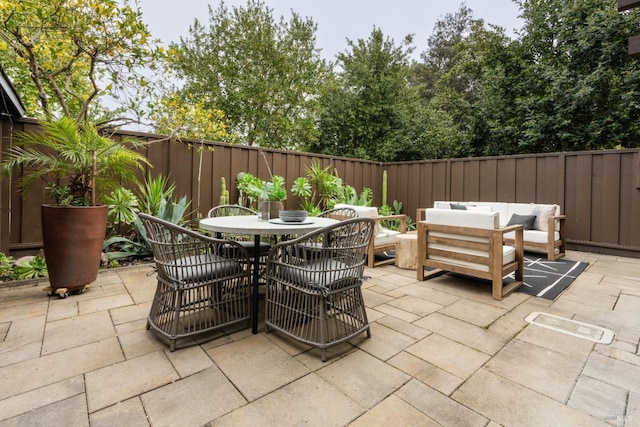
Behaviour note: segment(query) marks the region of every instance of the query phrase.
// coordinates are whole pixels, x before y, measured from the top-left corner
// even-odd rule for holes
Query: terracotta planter
[[[99,270],[102,247],[106,232],[107,218],[107,205],[80,207],[43,205],[41,209],[42,215],[42,228],[45,257],[49,274],[49,279],[52,289],[65,288],[71,290],[85,286],[95,281]]]

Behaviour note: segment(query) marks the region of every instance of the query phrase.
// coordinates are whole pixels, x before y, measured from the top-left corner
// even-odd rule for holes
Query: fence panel
[[[269,179],[269,172],[284,176],[288,190],[297,177],[306,175],[308,168],[315,164],[323,168],[329,166],[339,174],[345,184],[352,185],[359,193],[365,186],[373,190],[373,206],[382,205],[382,172],[388,170],[388,205],[395,200],[403,203],[403,212],[415,219],[416,208],[432,206],[435,200],[464,200],[541,203],[558,203],[567,217],[566,224],[567,240],[571,248],[640,257],[640,150],[618,150],[404,162],[383,164],[346,158],[209,142],[193,142],[164,141],[150,143],[145,149],[145,154],[153,166],[148,172],[153,176],[163,174],[176,184],[176,196],[185,195],[193,201],[194,216],[205,215],[209,208],[219,203],[221,192],[221,177],[225,179],[231,203],[237,203],[239,195],[235,184],[238,173],[248,172],[265,180]],[[14,176],[10,186],[7,177],[3,177],[0,189],[0,251],[16,256],[37,253],[41,248],[40,205],[48,200],[44,183],[37,183],[27,199],[23,199]],[[12,131],[37,129],[36,121],[27,119],[9,120],[1,117],[3,152],[10,146]],[[124,132],[113,137],[133,136],[148,141],[159,140],[160,136],[140,133]],[[299,200],[289,192],[285,205],[289,209],[299,208]]]

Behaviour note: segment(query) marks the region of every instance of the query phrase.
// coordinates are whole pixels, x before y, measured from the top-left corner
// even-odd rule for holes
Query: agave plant
[[[144,183],[139,185],[137,197],[131,193],[132,197],[121,197],[117,191],[108,196],[112,202],[109,213],[113,220],[120,218],[122,223],[133,225],[134,229],[133,237],[129,238],[122,236],[113,236],[106,239],[103,244],[103,249],[110,261],[126,258],[139,258],[152,255],[152,250],[147,238],[146,230],[135,212],[141,211],[175,224],[181,224],[190,204],[185,195],[175,203],[173,199],[173,193],[175,189],[175,184],[169,185],[167,177],[159,176],[155,178],[148,177]]]

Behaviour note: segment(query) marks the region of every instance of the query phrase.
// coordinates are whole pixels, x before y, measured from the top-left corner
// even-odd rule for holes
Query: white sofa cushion
[[[535,205],[530,213],[536,215],[536,221],[535,228],[539,230],[548,231],[548,220],[550,216],[559,215],[559,205]],[[559,225],[555,225],[556,230]]]
[[[437,209],[451,209],[451,203],[458,203],[463,205],[467,205],[465,203],[455,202],[439,201],[435,201],[433,207]]]
[[[498,212],[492,212],[472,211],[430,208],[426,210],[426,221],[430,223],[437,224],[465,227],[472,227],[486,229],[494,229],[499,227],[499,216]]]
[[[493,212],[499,212],[499,223],[501,227],[506,226],[513,214],[524,215],[536,215],[536,221],[533,227],[537,230],[548,231],[548,220],[549,216],[556,216],[560,215],[560,207],[556,204],[515,203],[497,202],[479,202],[471,201],[467,202],[451,201],[434,201],[434,208],[445,209],[450,209],[451,203],[467,206],[467,210],[484,210],[489,209]],[[556,231],[560,225],[556,221]]]
[[[334,205],[334,208],[351,208],[355,210],[358,217],[365,218],[374,218],[378,216],[378,212],[376,207],[361,206],[339,203]],[[374,238],[376,245],[380,244],[377,239],[377,236],[384,233],[389,230],[381,226],[379,222],[376,221],[374,229]]]
[[[499,220],[500,226],[504,226],[508,221],[509,217],[505,216],[508,214],[508,203],[500,202],[475,202],[473,201],[468,203],[479,208],[484,208],[489,207],[492,212],[499,212]]]
[[[527,247],[527,242],[532,243],[547,243],[548,232],[540,230],[523,230],[523,236],[524,246]],[[515,239],[515,232],[509,232],[504,234],[505,239]],[[559,232],[555,231],[554,234],[554,239],[558,241],[560,237]]]
[[[482,212],[493,212],[493,211],[492,207],[487,205],[488,206],[467,205],[467,210],[471,211]]]
[[[396,236],[402,234],[398,231],[390,230],[383,227],[382,226],[383,232],[376,234],[374,238],[374,245],[377,246],[392,244],[395,244],[396,240]]]
[[[499,212],[499,220],[500,226],[506,225],[509,217],[506,217],[508,210],[508,203],[498,202],[469,202],[447,201],[435,201],[433,207],[440,209],[451,209],[451,204],[457,204],[465,206],[468,211]]]
[[[492,212],[474,212],[465,210],[445,209],[434,209],[427,209],[425,213],[426,222],[439,225],[446,225],[462,227],[471,227],[485,229],[494,229],[498,228],[498,213]],[[475,242],[488,242],[487,238],[478,236],[456,235],[457,239]],[[436,232],[432,232],[430,235],[443,237],[450,235],[450,233]]]

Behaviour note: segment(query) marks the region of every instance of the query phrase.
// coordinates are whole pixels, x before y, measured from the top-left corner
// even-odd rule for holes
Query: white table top
[[[208,218],[204,218],[200,220],[200,227],[203,229],[216,232],[222,232],[243,234],[264,235],[303,234],[312,231],[337,223],[336,219],[320,217],[308,217],[304,223],[276,223],[268,221],[259,221],[257,215],[241,215],[237,216],[228,216]]]

